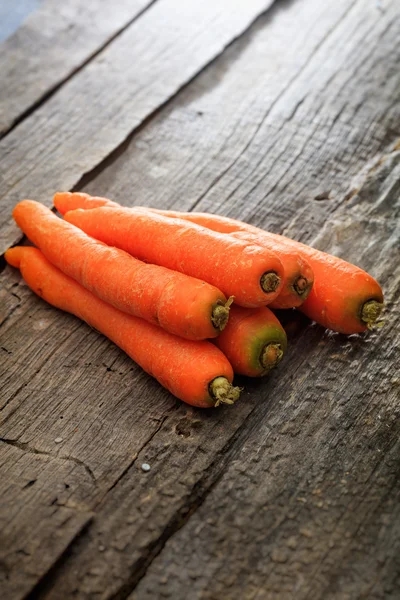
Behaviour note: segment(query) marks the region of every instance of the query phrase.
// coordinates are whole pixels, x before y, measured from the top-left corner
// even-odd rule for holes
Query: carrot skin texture
[[[255,235],[257,239],[275,242],[283,249],[298,252],[300,256],[308,262],[314,274],[314,284],[306,300],[299,308],[305,314],[312,320],[327,328],[340,333],[347,334],[361,333],[368,329],[368,323],[362,321],[363,306],[371,300],[381,305],[383,301],[382,289],[374,278],[360,268],[341,259],[280,235],[270,233],[240,221],[216,215],[205,213],[182,213],[174,211],[159,211],[155,209],[150,209],[163,215],[168,213],[173,218],[180,217],[199,224],[228,233],[241,231]]]
[[[53,264],[92,292],[119,309],[143,318],[154,324],[159,325],[171,333],[190,339],[203,339],[212,338],[219,334],[219,329],[213,326],[212,315],[215,306],[226,304],[226,298],[217,288],[195,278],[158,266],[145,264],[119,249],[109,247],[102,243],[92,239],[79,229],[55,216],[52,211],[39,203],[26,200],[14,207],[13,216],[17,223],[33,243],[41,249],[44,254]]]
[[[297,253],[292,251],[273,240],[265,240],[252,233],[239,231],[230,233],[232,237],[245,240],[251,243],[262,245],[276,253],[279,257],[283,265],[285,273],[284,284],[278,296],[268,306],[273,309],[279,309],[298,308],[304,303],[312,288],[314,281],[314,274],[308,262],[302,258]],[[304,287],[300,292],[296,290],[296,286],[300,281],[304,282]]]
[[[280,360],[287,347],[287,339],[285,331],[276,317],[268,307],[263,307],[255,309],[248,309],[237,306],[232,306],[229,323],[223,332],[214,342],[225,355],[231,364],[235,373],[251,377],[260,377],[267,374]],[[268,364],[262,362],[263,352],[269,348],[274,349],[279,348],[280,356],[275,362]]]
[[[298,307],[305,301],[313,284],[314,276],[311,268],[307,261],[302,258],[296,253],[273,240],[264,240],[252,233],[244,231],[237,231],[237,226],[214,219],[202,215],[198,220],[196,216],[200,213],[188,213],[147,209],[158,214],[171,217],[181,218],[207,228],[218,233],[228,233],[240,240],[263,246],[267,249],[276,253],[281,261],[284,269],[284,281],[280,293],[273,301],[267,304],[273,309]],[[59,193],[54,196],[54,203],[56,207],[62,214],[79,208],[85,210],[96,208],[102,206],[118,208],[118,204],[105,198],[95,197],[80,193]],[[297,283],[300,279],[305,284],[304,289],[297,291]]]
[[[314,275],[314,284],[307,298],[300,308],[303,313],[316,322],[325,327],[347,335],[364,332],[368,329],[368,324],[362,320],[362,312],[364,305],[370,301],[374,301],[379,305],[383,303],[383,294],[381,288],[376,280],[360,268],[341,259],[280,235],[271,233],[237,220],[208,213],[187,213],[154,209],[148,209],[158,214],[167,215],[173,218],[182,218],[186,220],[203,226],[215,231],[238,235],[238,232],[254,235],[261,241],[277,243],[276,250],[281,256],[282,252],[297,252],[306,263],[310,265]],[[279,305],[280,296],[269,305],[273,308],[286,308],[287,306]]]
[[[79,227],[87,234],[109,245],[119,247],[141,260],[170,268],[203,280],[218,287],[226,296],[234,296],[236,304],[248,307],[262,306],[274,300],[282,289],[284,273],[282,265],[277,255],[260,246],[236,239],[181,220],[162,216],[142,209],[116,208],[103,207],[90,210],[76,210],[66,213],[65,220]],[[266,293],[260,285],[265,273],[273,273],[276,280],[273,291]]]
[[[6,251],[5,258],[9,264],[20,269],[22,276],[30,288],[39,296],[55,307],[75,315],[106,336],[124,351],[149,374],[155,378],[175,396],[185,402],[194,406],[205,408],[213,407],[215,403],[209,392],[209,384],[217,377],[224,377],[231,383],[233,379],[232,367],[221,351],[208,341],[193,341],[180,338],[139,318],[122,312],[98,298],[74,280],[63,273],[48,261],[39,249],[29,247],[16,247]]]
[[[270,303],[269,307],[274,309],[297,308],[302,305],[310,293],[314,282],[314,273],[307,259],[286,244],[282,244],[281,236],[273,236],[265,232],[265,237],[260,236],[261,230],[229,218],[205,213],[190,213],[153,209],[148,209],[154,212],[172,218],[181,218],[220,233],[230,234],[238,239],[242,239],[254,244],[262,245],[276,253],[282,262],[285,272],[285,282],[280,293],[274,301]],[[305,279],[305,288],[299,294],[294,287],[300,279]]]

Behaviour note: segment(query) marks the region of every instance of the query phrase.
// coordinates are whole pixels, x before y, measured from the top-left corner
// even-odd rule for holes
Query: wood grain
[[[302,319],[296,321],[287,359],[268,381],[247,382],[243,399],[233,410],[199,411],[178,403],[110,344],[73,318],[57,312],[33,297],[9,267],[3,273],[1,350],[5,368],[1,379],[3,418],[0,430],[6,449],[24,453],[26,477],[17,483],[23,487],[45,471],[46,485],[43,495],[35,495],[35,481],[19,504],[17,487],[6,497],[19,508],[26,502],[44,517],[45,531],[56,530],[65,510],[83,513],[88,525],[81,535],[63,531],[57,557],[46,551],[34,578],[29,573],[36,556],[16,555],[17,549],[35,549],[35,529],[29,529],[26,538],[18,531],[2,551],[8,593],[13,600],[33,588],[30,598],[128,598],[139,600],[150,598],[348,598],[395,598],[400,554],[398,463],[398,348],[400,280],[398,246],[399,153],[392,148],[398,132],[397,3],[386,3],[384,14],[372,4],[343,0],[323,6],[316,0],[279,3],[126,144],[86,186],[90,192],[110,195],[121,202],[180,208],[213,209],[314,243],[362,265],[383,282],[387,302],[383,331],[349,338],[329,334]],[[144,461],[152,465],[149,474],[140,469]],[[48,462],[37,471],[37,456]],[[46,490],[57,489],[56,502]],[[45,511],[53,501],[54,516]]]
[[[78,0],[70,0],[61,4],[55,0],[44,0],[12,36],[0,46],[0,71],[2,75],[2,84],[0,88],[0,137],[6,134],[9,129],[29,111],[70,77],[126,27],[150,4],[152,0],[117,0],[111,3],[107,0],[96,0],[89,2]]]
[[[278,599],[397,598],[400,580],[400,515],[399,444],[400,349],[396,341],[400,333],[400,224],[400,152],[396,152],[366,178],[357,195],[344,207],[336,212],[318,237],[318,244],[363,263],[368,270],[378,272],[384,285],[387,304],[386,323],[381,331],[368,335],[347,337],[322,333],[316,328],[309,327],[292,342],[289,359],[270,393],[269,402],[259,404],[249,417],[237,443],[243,451],[233,460],[203,504],[182,529],[170,538],[160,554],[153,562],[129,600],[146,600],[151,598],[236,599]]]
[[[2,305],[6,307],[1,332],[1,364],[0,383],[2,405],[0,427],[0,463],[4,463],[0,489],[2,501],[0,558],[5,575],[1,584],[2,598],[23,598],[54,563],[60,553],[80,530],[83,517],[86,523],[95,507],[135,460],[137,455],[163,422],[164,413],[175,406],[175,400],[109,342],[76,319],[53,309],[34,296],[13,270],[7,268],[3,275]],[[49,535],[56,536],[58,548],[46,543]],[[68,515],[69,526],[64,528],[59,526]],[[10,459],[10,451],[18,454],[18,462]]]
[[[399,172],[398,152],[383,153],[395,136],[399,87],[394,46],[397,20],[395,2],[382,14],[360,2],[338,2],[328,8],[312,0],[279,4],[153,120],[86,189],[124,201],[162,206],[209,208],[306,239],[363,265],[383,282],[388,303],[383,332],[351,338],[332,336],[300,320],[285,364],[266,382],[246,382],[246,395],[234,410],[203,412],[179,405],[96,333],[34,299],[7,268],[7,352],[10,395],[5,410],[4,437],[49,452],[79,458],[93,474],[97,486],[72,479],[73,492],[59,496],[58,504],[95,512],[96,517],[55,568],[35,589],[34,598],[126,598],[137,585],[133,598],[226,598],[355,597],[360,588],[378,598],[395,591],[399,529],[388,525],[398,517],[396,499],[399,492],[395,456],[398,436],[395,371],[399,281],[396,225]],[[48,330],[34,332],[32,323],[47,322]],[[54,445],[57,435],[66,440],[66,450]],[[152,465],[149,474],[141,471],[143,461]],[[328,200],[313,200],[327,190]],[[16,372],[23,389],[16,388]],[[87,473],[83,466],[74,477]],[[315,237],[326,220],[322,235]],[[23,298],[24,307],[13,294]]]
[[[192,0],[183,3],[179,0],[164,0],[157,2],[73,77],[55,94],[0,142],[0,248],[2,252],[21,237],[11,218],[11,211],[16,202],[25,197],[41,200],[50,206],[54,191],[69,189],[78,183],[83,175],[95,167],[124,141],[128,135],[220,53],[236,37],[243,33],[255,18],[272,4],[272,0],[231,1],[227,10],[224,0],[208,0],[202,3]]]
[[[0,585],[4,599],[24,597],[26,593],[49,566],[49,557],[52,562],[56,562],[74,538],[81,533],[92,517],[91,512],[77,506],[70,507],[57,505],[58,495],[65,493],[71,480],[83,490],[87,484],[85,474],[81,466],[70,460],[52,456],[48,453],[34,450],[28,445],[16,443],[15,445],[0,437],[0,456],[1,502],[0,525],[2,545],[0,564]],[[7,542],[7,560],[3,560],[4,546]]]
[[[279,233],[288,233],[307,241],[313,239],[329,215],[357,185],[358,172],[400,136],[400,92],[398,63],[400,59],[400,47],[396,42],[400,33],[400,10],[397,2],[386,3],[385,13],[380,13],[375,5],[342,0],[327,8],[319,2],[309,0],[303,3],[281,2],[246,36],[226,51],[222,59],[199,77],[131,141],[120,158],[84,187],[90,193],[107,195],[126,205],[166,205],[183,210],[193,209],[228,214]],[[325,192],[329,192],[325,200],[314,199]]]
[[[0,487],[4,510],[2,516],[7,524],[11,504],[19,516],[19,528],[2,530],[1,562],[7,575],[2,582],[3,598],[21,598],[36,585],[57,558],[51,549],[47,552],[45,542],[48,531],[54,531],[66,547],[71,540],[71,531],[59,530],[59,523],[67,509],[86,515],[101,509],[109,514],[110,522],[100,521],[100,533],[89,533],[97,555],[107,562],[111,556],[121,556],[121,540],[114,541],[106,530],[121,519],[115,509],[115,496],[122,508],[122,528],[136,526],[141,513],[155,512],[158,525],[143,529],[141,544],[144,550],[158,543],[166,522],[181,520],[180,508],[187,513],[187,503],[195,505],[209,484],[208,468],[235,435],[254,403],[243,402],[237,411],[202,411],[183,406],[109,342],[74,318],[53,309],[32,294],[8,266],[3,274],[3,306],[8,306],[1,332],[2,371],[0,378],[2,397],[0,456],[7,460],[7,448],[19,452],[25,461],[23,475],[9,463]],[[116,576],[107,581],[103,593],[112,595],[130,582]],[[88,594],[99,588],[95,581],[101,574],[93,564],[88,577]],[[143,563],[143,553],[139,550],[122,561]],[[163,473],[154,467],[155,455],[163,455]],[[188,430],[193,430],[192,445],[191,458],[187,451]],[[189,459],[192,465],[188,480],[181,482]],[[153,467],[149,474],[141,470],[142,462],[149,462]],[[30,525],[34,511],[38,514],[40,527]],[[31,576],[30,567],[38,554],[35,576]],[[151,444],[158,431],[161,435]]]

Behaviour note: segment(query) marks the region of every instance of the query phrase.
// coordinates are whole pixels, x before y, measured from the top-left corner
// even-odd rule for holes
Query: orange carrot
[[[190,339],[203,339],[215,337],[224,327],[228,318],[229,306],[225,297],[217,288],[205,282],[159,266],[145,264],[119,249],[109,247],[89,237],[77,228],[54,215],[51,210],[36,202],[25,200],[15,207],[13,215],[18,225],[31,240],[53,264],[104,300],[121,310],[143,318],[152,323],[159,325],[171,333]]]
[[[312,287],[314,278],[312,270],[308,262],[298,254],[278,241],[262,239],[251,232],[237,231],[237,225],[228,223],[218,217],[214,219],[212,215],[205,215],[197,213],[189,213],[148,209],[159,214],[181,218],[220,233],[229,233],[238,239],[257,245],[261,245],[277,254],[283,266],[285,276],[283,285],[279,294],[269,305],[272,308],[277,309],[298,307],[306,300]],[[118,208],[118,204],[105,198],[93,197],[83,193],[67,193],[57,193],[54,197],[54,204],[61,214],[80,208],[84,210],[96,208],[103,206]]]
[[[216,233],[192,223],[155,214],[150,211],[125,208],[113,208],[103,207],[90,210],[76,210],[66,213],[65,220],[79,227],[89,235],[110,245],[118,247],[147,262],[160,265],[197,277],[214,285],[230,296],[234,296],[236,304],[248,307],[256,307],[273,301],[282,289],[284,273],[281,262],[275,253],[257,245],[222,234]]]
[[[240,389],[232,386],[233,374],[232,367],[221,351],[208,341],[196,341],[186,340],[173,335],[139,318],[122,312],[104,302],[52,265],[38,249],[30,247],[16,247],[8,250],[5,255],[7,262],[20,270],[25,281],[34,292],[55,307],[73,314],[109,338],[124,351],[148,373],[178,398],[191,405],[204,408],[216,406],[222,403],[232,404],[239,396]]]
[[[287,340],[285,331],[276,317],[267,307],[263,307],[255,309],[248,309],[233,305],[231,310],[229,322],[224,331],[214,342],[228,359],[236,373],[252,377],[257,377],[265,375],[280,362],[287,347]]]
[[[273,248],[282,259],[285,269],[290,270],[285,261],[285,255],[296,252],[312,269],[316,283],[300,309],[310,318],[323,326],[344,334],[360,333],[372,327],[379,317],[383,307],[383,293],[377,281],[360,268],[341,259],[280,235],[271,233],[237,220],[207,213],[184,213],[176,211],[161,211],[154,209],[149,209],[158,214],[167,215],[173,218],[181,218],[218,232],[239,235],[252,234],[259,243],[274,244]],[[285,308],[283,304],[279,306],[279,297],[270,306],[274,308]],[[300,289],[304,284],[300,278]],[[112,203],[103,198],[102,202]],[[93,205],[88,201],[87,208]]]
[[[53,202],[59,213],[63,215],[69,211],[77,209],[88,209],[97,208],[102,206],[106,206],[118,208],[120,205],[106,198],[91,196],[85,193],[77,192],[59,192],[54,195]]]
[[[182,213],[174,211],[168,211],[171,218],[179,217],[214,230],[230,233],[239,231],[254,235],[256,240],[261,244],[263,239],[267,243],[273,243],[278,254],[278,244],[281,249],[279,255],[284,251],[298,253],[311,267],[315,277],[314,285],[308,297],[299,309],[311,319],[325,327],[344,334],[360,333],[372,327],[379,317],[383,306],[383,294],[381,288],[376,280],[360,268],[341,259],[280,235],[270,233],[240,221],[206,213]],[[156,211],[157,214],[166,215],[167,211]]]

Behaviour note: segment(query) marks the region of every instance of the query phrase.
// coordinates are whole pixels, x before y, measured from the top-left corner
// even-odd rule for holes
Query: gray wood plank
[[[302,241],[312,240],[330,213],[342,202],[344,195],[357,188],[358,171],[400,136],[400,92],[398,63],[400,59],[400,46],[396,42],[400,34],[400,8],[398,2],[387,2],[384,14],[372,3],[340,1],[330,7],[308,0],[302,3],[282,2],[244,38],[228,50],[216,68],[211,67],[132,140],[114,166],[113,161],[84,189],[90,193],[108,196],[125,205],[169,205],[176,209],[216,212],[245,220],[278,233],[295,233],[297,227]],[[322,192],[329,192],[327,200],[316,200]]]
[[[153,598],[198,599],[316,599],[361,598],[393,600],[398,597],[400,568],[400,486],[398,458],[400,449],[399,393],[400,346],[395,343],[400,334],[400,200],[400,151],[396,151],[371,173],[349,204],[335,211],[317,239],[319,245],[362,262],[366,268],[379,275],[384,285],[387,303],[386,324],[381,331],[365,336],[322,335],[317,328],[308,327],[292,342],[289,360],[271,390],[268,404],[260,403],[250,416],[237,443],[243,450],[229,464],[221,479],[186,525],[169,539],[159,556],[155,559],[129,600],[149,600]]]
[[[398,380],[395,373],[399,281],[395,203],[398,196],[399,153],[382,154],[396,136],[399,91],[396,46],[398,20],[396,3],[387,4],[385,14],[362,2],[341,1],[327,6],[315,0],[279,4],[132,139],[126,150],[86,187],[86,191],[109,195],[122,202],[180,208],[194,206],[244,218],[316,243],[364,266],[383,282],[387,300],[386,327],[379,333],[348,338],[330,335],[300,320],[286,360],[267,382],[246,382],[246,394],[234,410],[206,413],[174,404],[162,393],[154,400],[145,387],[140,391],[155,413],[161,400],[160,418],[167,417],[125,472],[94,507],[96,519],[71,547],[67,557],[35,588],[35,598],[123,598],[137,585],[136,598],[257,598],[293,597],[293,589],[301,597],[357,597],[359,586],[377,597],[394,589],[399,528],[387,526],[398,517],[396,499],[399,492],[395,459],[398,429],[396,399]],[[9,438],[19,436],[32,404],[24,408],[26,398],[17,394],[7,405]],[[88,404],[85,419],[90,419],[100,384],[93,374],[93,389],[78,398]],[[78,456],[99,471],[97,454],[86,451],[81,443]],[[49,381],[41,357],[32,361],[42,374],[37,379]],[[131,431],[150,427],[135,415]],[[118,393],[110,378],[108,385],[109,398]],[[144,475],[139,466],[146,461],[152,470]],[[313,199],[331,188],[328,200]],[[106,430],[113,421],[113,412],[104,419]],[[7,322],[16,328],[17,312]],[[34,443],[44,443],[39,430]],[[32,422],[24,435],[36,430]],[[325,221],[325,231],[315,238]],[[48,392],[56,394],[54,381]]]
[[[0,371],[1,406],[0,429],[1,500],[0,521],[1,539],[0,554],[2,598],[23,598],[32,589],[91,518],[93,510],[135,460],[137,455],[161,426],[166,414],[175,407],[175,400],[107,340],[76,319],[53,309],[35,297],[21,281],[17,272],[7,267],[2,276],[1,305],[3,309],[0,339],[1,366]]]
[[[57,506],[58,496],[66,491],[71,482],[83,489],[91,484],[81,465],[69,460],[52,456],[44,452],[34,451],[24,444],[15,446],[0,438],[1,513],[0,518],[1,541],[0,580],[1,597],[6,600],[24,596],[48,567],[50,558],[52,563],[59,559],[73,539],[79,535],[92,518],[91,512],[77,504],[73,507]],[[4,552],[3,544],[7,544],[7,560],[3,560]],[[16,571],[19,577],[13,576]]]
[[[0,248],[2,252],[18,239],[20,235],[10,216],[13,205],[23,197],[34,197],[50,205],[53,193],[58,189],[69,189],[78,183],[82,176],[95,167],[124,141],[128,135],[220,53],[236,37],[243,33],[255,18],[272,4],[273,0],[250,0],[244,3],[239,0],[230,3],[228,11],[224,0],[210,0],[200,3],[194,0],[183,3],[179,0],[163,0],[155,3],[102,52],[63,86],[59,91],[0,142]]]
[[[0,46],[0,70],[1,74],[0,101],[0,137],[50,93],[58,87],[95,54],[99,51],[138,16],[145,8],[151,4],[151,0],[117,0],[111,3],[107,0],[96,0],[89,2],[78,0],[71,0],[61,3],[56,0],[45,0],[41,3],[36,2],[37,8],[13,35]],[[17,17],[21,9],[20,2],[12,7],[8,7],[9,14]]]

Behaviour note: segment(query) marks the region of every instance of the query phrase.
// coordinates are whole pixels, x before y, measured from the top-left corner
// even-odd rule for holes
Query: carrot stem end
[[[363,304],[361,311],[361,321],[367,325],[368,329],[372,329],[379,317],[381,313],[383,308],[383,304],[375,300],[369,300]]]
[[[213,308],[211,319],[213,325],[217,330],[222,331],[225,327],[228,321],[229,317],[230,307],[234,300],[232,295],[226,302],[225,304],[216,304]]]
[[[278,287],[280,283],[280,278],[277,273],[270,271],[272,272],[267,272],[262,275],[260,279],[260,285],[264,292],[269,293],[274,292]]]
[[[302,275],[299,275],[294,282],[292,287],[295,293],[299,296],[304,300],[308,297],[310,290],[311,292],[312,283],[310,283],[307,279],[307,278]]]
[[[272,369],[276,367],[282,359],[284,354],[281,344],[275,343],[267,343],[263,348],[261,353],[260,360],[262,366],[267,372]]]
[[[214,406],[216,407],[222,404],[227,404],[232,405],[239,399],[242,389],[238,387],[233,386],[224,376],[220,376],[213,379],[209,385],[209,391],[211,396],[215,402]]]

